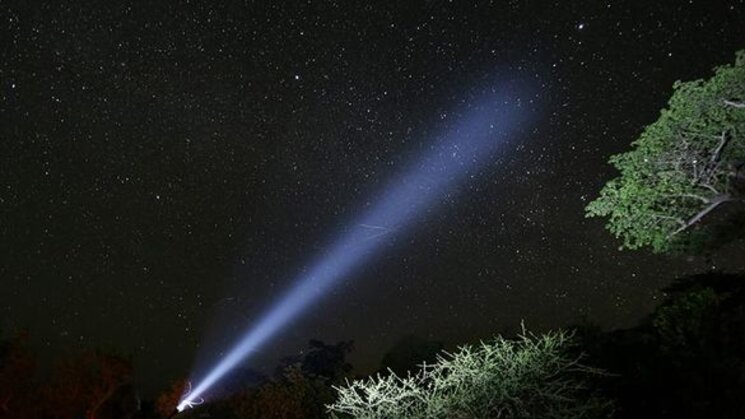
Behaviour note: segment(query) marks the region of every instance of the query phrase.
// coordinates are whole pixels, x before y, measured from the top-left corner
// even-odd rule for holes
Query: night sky
[[[377,366],[385,350],[407,333],[455,344],[517,330],[522,319],[533,330],[565,326],[585,318],[606,328],[631,326],[659,303],[663,288],[678,276],[713,269],[745,271],[745,244],[734,243],[708,259],[622,251],[598,219],[585,220],[583,208],[614,174],[607,157],[627,149],[645,125],[653,122],[672,91],[673,81],[709,77],[714,66],[734,61],[735,50],[745,48],[745,0],[638,1],[436,1],[174,2],[0,1],[0,327],[4,334],[28,328],[35,349],[47,360],[59,353],[97,347],[132,354],[145,393],[154,394],[175,378],[188,376],[198,354],[210,360],[274,302],[336,234],[438,135],[458,122],[457,109],[494,79],[519,77],[537,88],[523,103],[537,116],[513,142],[412,229],[398,235],[374,262],[356,271],[248,361],[250,367],[265,368],[279,355],[297,353],[310,338],[356,341],[352,362],[362,372]]]

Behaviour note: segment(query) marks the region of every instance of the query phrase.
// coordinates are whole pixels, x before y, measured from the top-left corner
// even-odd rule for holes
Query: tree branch
[[[710,160],[711,164],[719,160],[721,156],[721,153],[723,149],[726,145],[728,141],[728,138],[726,134],[726,131],[722,131],[720,138],[719,136],[720,141],[712,156]]]
[[[727,100],[723,100],[724,104],[730,106],[737,108],[745,108],[745,102],[738,102]]]
[[[697,185],[707,189],[718,195],[719,193],[719,191],[715,188],[707,183],[700,183]]]
[[[689,198],[698,200],[704,203],[708,203],[712,201],[710,199],[700,195],[688,193],[683,193],[681,194],[668,194],[664,195],[665,197],[674,198]]]
[[[659,214],[653,214],[653,216],[657,218],[659,220],[669,220],[674,221],[680,225],[685,227],[686,221],[681,218],[677,217]]]
[[[722,204],[734,200],[728,195],[724,194],[713,198],[708,206],[707,206],[692,217],[687,221],[679,228],[669,235],[668,237],[671,237],[689,228],[700,221],[702,219],[708,214]]]
[[[719,170],[721,165],[721,155],[723,150],[726,146],[730,138],[726,135],[726,131],[722,131],[721,135],[719,137],[719,143],[711,154],[708,164],[704,165],[704,169],[702,172],[702,177],[705,177],[705,183],[710,184],[713,178],[715,177]]]

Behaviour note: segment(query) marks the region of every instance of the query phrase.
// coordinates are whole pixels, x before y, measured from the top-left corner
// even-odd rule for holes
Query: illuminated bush
[[[516,340],[509,340],[499,337],[476,346],[464,346],[452,354],[443,354],[434,365],[425,365],[414,375],[400,377],[393,373],[347,383],[346,387],[335,387],[339,397],[335,403],[328,406],[333,418],[379,419],[490,418],[597,418],[611,416],[611,403],[593,394],[590,384],[591,378],[603,375],[601,371],[581,365],[579,357],[570,355],[571,334],[562,331],[536,335],[524,331]]]

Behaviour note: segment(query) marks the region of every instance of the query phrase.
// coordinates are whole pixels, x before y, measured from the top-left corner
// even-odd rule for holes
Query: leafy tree
[[[324,405],[333,401],[334,393],[331,387],[326,384],[326,379],[320,376],[305,374],[300,364],[295,364],[286,367],[283,376],[268,382],[253,391],[248,391],[234,398],[231,402],[233,412],[239,417],[245,419],[319,419],[327,417]]]
[[[606,332],[584,328],[578,335],[588,356],[588,361],[605,369],[612,374],[603,382],[603,390],[617,402],[617,419],[648,417],[652,411],[657,418],[726,418],[745,417],[745,399],[742,394],[745,387],[745,277],[738,275],[708,273],[681,279],[666,290],[667,298],[654,312],[638,326],[631,329]]]
[[[611,157],[610,163],[620,171],[620,176],[608,182],[601,191],[599,197],[586,207],[587,217],[608,217],[606,227],[617,237],[623,240],[623,247],[633,249],[648,246],[657,252],[688,248],[696,241],[699,223],[724,207],[745,203],[745,50],[738,52],[735,64],[718,67],[711,79],[675,83],[673,95],[657,121],[648,126],[633,144],[634,150]]]
[[[668,409],[676,418],[693,417],[745,417],[745,402],[742,397],[745,386],[745,276],[710,273],[679,280],[669,291],[671,298],[656,310],[651,319],[653,333],[657,340],[658,368],[664,368],[669,378],[669,400],[685,400],[686,404],[672,403]]]
[[[464,346],[458,352],[441,356],[435,364],[423,366],[417,374],[401,377],[393,373],[355,381],[336,388],[338,395],[336,402],[328,406],[334,417],[350,417],[358,419],[369,419],[504,418],[587,418],[608,417],[611,407],[609,402],[592,394],[590,390],[590,379],[601,372],[581,364],[578,357],[570,355],[571,334],[560,331],[538,336],[524,332],[515,340],[507,340],[500,337],[478,346]]]
[[[318,340],[309,340],[308,349],[299,356],[284,358],[280,363],[280,370],[275,379],[263,384],[256,391],[246,393],[234,403],[238,417],[264,419],[300,419],[327,418],[325,405],[334,401],[335,392],[330,385],[341,383],[350,373],[352,367],[346,360],[346,356],[353,348],[353,341],[342,341],[335,344],[327,344]]]

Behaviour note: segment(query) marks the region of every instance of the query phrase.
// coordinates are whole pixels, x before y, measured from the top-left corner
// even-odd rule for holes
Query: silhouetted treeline
[[[614,401],[616,418],[745,418],[745,276],[709,273],[678,280],[665,291],[666,298],[657,309],[634,328],[607,332],[586,323],[576,327],[574,351],[584,353],[583,363],[608,371],[594,382],[599,392]],[[158,418],[169,414],[186,388],[185,381],[175,383],[154,401],[140,403],[131,379],[133,372],[132,364],[126,357],[93,351],[59,360],[48,374],[37,374],[34,357],[28,347],[26,335],[22,333],[11,339],[0,342],[0,419],[55,418]],[[280,419],[328,417],[325,406],[336,399],[335,385],[341,385],[352,376],[352,367],[345,359],[353,348],[352,342],[326,343],[312,339],[303,354],[284,358],[270,377],[248,369],[237,369],[215,389],[209,403],[179,416],[184,419],[203,417],[232,419],[273,418]],[[443,344],[409,335],[397,343],[383,357],[380,372],[385,375],[389,369],[400,375],[416,370],[423,361],[432,362],[443,348]]]
[[[666,290],[667,299],[638,326],[632,329],[603,332],[594,327],[582,326],[578,328],[579,348],[588,354],[587,363],[605,369],[614,375],[606,379],[602,384],[607,395],[616,400],[618,408],[616,418],[745,418],[745,276],[714,273],[708,273],[678,280]]]
[[[131,360],[125,357],[99,351],[88,351],[56,360],[50,372],[40,377],[36,370],[36,363],[28,346],[28,338],[26,333],[20,333],[10,340],[0,343],[0,419],[61,419],[84,418],[88,419],[109,418],[125,419],[139,417],[140,405],[132,379],[133,370]]]

